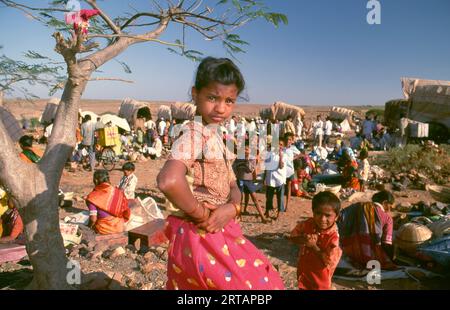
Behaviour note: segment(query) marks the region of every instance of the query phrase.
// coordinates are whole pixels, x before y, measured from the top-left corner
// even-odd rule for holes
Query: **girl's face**
[[[313,218],[316,225],[319,229],[324,230],[325,230],[331,227],[336,221],[338,216],[330,205],[322,205],[315,209],[313,209]]]
[[[194,87],[192,89],[192,95],[197,107],[197,113],[202,116],[204,124],[216,124],[224,122],[225,120],[229,118],[234,108],[234,106],[238,96],[238,89],[235,84],[227,85],[221,84],[217,82],[212,82],[199,90]]]

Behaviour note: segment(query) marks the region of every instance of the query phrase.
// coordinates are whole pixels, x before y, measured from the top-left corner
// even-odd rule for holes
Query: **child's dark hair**
[[[337,215],[340,213],[341,207],[341,203],[339,199],[336,195],[329,191],[324,191],[315,195],[312,200],[312,207],[313,211],[321,206],[326,205],[328,205],[332,207],[334,211]]]
[[[287,143],[287,142],[290,137],[294,138],[294,134],[292,132],[289,132],[285,133],[283,138],[285,143]]]
[[[368,158],[368,151],[366,149],[362,149],[360,152],[360,159],[364,159]]]
[[[195,83],[195,87],[198,91],[212,82],[217,82],[221,84],[228,85],[235,84],[238,89],[238,94],[241,93],[245,86],[245,82],[243,77],[239,69],[230,59],[226,58],[219,58],[207,57],[202,60],[197,70]]]
[[[395,202],[395,199],[393,195],[390,191],[384,190],[381,191],[375,194],[374,195],[372,198],[372,202],[374,202],[382,204],[385,202],[392,204]]]
[[[95,185],[96,184],[106,183],[110,183],[109,174],[107,170],[97,170],[96,172],[95,170],[93,177]]]
[[[29,135],[25,135],[20,138],[19,143],[22,147],[32,147],[33,141],[33,137]]]
[[[126,162],[122,167],[122,171],[135,171],[135,165],[131,162]]]

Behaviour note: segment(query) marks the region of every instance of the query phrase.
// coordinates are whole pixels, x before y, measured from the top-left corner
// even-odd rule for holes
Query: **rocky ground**
[[[166,278],[167,244],[151,248],[130,245],[121,247],[104,247],[84,240],[80,245],[67,250],[68,257],[79,262],[82,270],[87,276],[82,280],[87,284],[83,288],[136,289],[164,289]],[[311,201],[295,197],[291,200],[287,212],[281,215],[278,220],[267,224],[260,223],[256,210],[251,203],[249,209],[250,215],[242,216],[241,225],[245,236],[261,249],[280,273],[288,289],[296,289],[296,274],[297,248],[288,242],[286,237],[298,221],[311,216]],[[436,279],[428,280],[420,277],[419,279],[385,280],[379,285],[370,285],[362,281],[347,281],[334,279],[334,288],[341,290],[370,289],[433,289],[448,288],[450,281]],[[64,171],[61,183],[62,191],[74,193],[73,205],[61,209],[60,218],[86,209],[82,198],[92,190],[92,173],[80,169],[73,172]],[[165,197],[156,188],[156,176],[166,160],[159,160],[140,161],[136,163],[136,174],[139,180],[137,192],[141,197],[152,196],[163,209]],[[32,276],[32,268],[26,259],[18,263],[7,263],[0,265],[0,289],[22,289],[28,284]],[[435,202],[428,192],[406,186],[395,192],[397,203],[406,205],[421,202],[430,203]],[[118,102],[101,102],[96,105],[89,101],[83,101],[84,109],[97,112],[115,111],[118,107]],[[14,107],[16,117],[37,113],[24,103]],[[385,153],[374,152],[369,159],[371,163],[379,161],[381,165],[390,166]],[[239,113],[254,113],[261,106],[242,105]],[[111,172],[111,184],[118,184],[122,172],[117,169]],[[309,108],[308,115],[313,116],[320,112],[326,112],[330,108]],[[265,198],[261,193],[256,195],[260,204],[264,206]],[[33,107],[38,111],[43,109],[44,104]],[[351,201],[343,201],[344,206],[350,205]],[[407,178],[411,173],[405,172]]]

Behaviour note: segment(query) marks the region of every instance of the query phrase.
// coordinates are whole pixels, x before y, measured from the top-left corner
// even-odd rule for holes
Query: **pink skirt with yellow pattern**
[[[221,232],[213,234],[199,229],[193,224],[174,216],[169,216],[167,220],[169,224],[166,231],[167,236],[170,241],[167,277],[168,275],[167,289],[196,290],[205,290],[209,289],[218,290],[263,290],[284,289],[283,283],[278,273],[260,251],[249,241],[243,235],[239,225],[234,219],[227,224]]]

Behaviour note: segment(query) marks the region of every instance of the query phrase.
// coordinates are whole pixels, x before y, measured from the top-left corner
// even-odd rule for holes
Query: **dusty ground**
[[[287,288],[296,289],[296,264],[297,248],[287,241],[286,236],[298,221],[311,216],[311,201],[295,197],[291,200],[287,213],[281,215],[277,221],[269,224],[261,224],[257,215],[256,210],[251,203],[249,209],[251,214],[242,217],[241,224],[245,235],[260,249],[264,252],[279,271]],[[152,289],[160,289],[164,287],[165,277],[165,259],[167,255],[164,247],[138,251],[132,247],[128,247],[125,255],[109,259],[105,253],[102,257],[94,259],[87,253],[82,254],[82,250],[68,254],[80,261],[83,272],[103,272],[121,284],[115,288]],[[73,207],[60,210],[62,219],[65,215],[85,209],[83,201],[79,198],[89,193],[92,189],[92,172],[78,170],[73,173],[64,171],[60,187],[66,192],[75,192],[75,198]],[[417,282],[411,279],[382,281],[381,285],[371,286],[364,282],[346,281],[334,279],[334,286],[338,289],[346,290],[359,289],[429,289],[444,288],[443,282],[437,280]],[[136,174],[139,180],[137,193],[144,196],[151,195],[163,208],[164,202],[164,196],[156,189],[156,176],[164,163],[164,159],[136,163]],[[31,276],[31,268],[26,261],[19,264],[6,264],[0,265],[0,287],[22,288]],[[7,102],[7,106],[19,120],[22,116],[29,117],[38,117],[45,106],[45,100],[34,105],[26,102]],[[106,112],[118,112],[119,101],[95,101],[83,100],[82,109],[92,111],[99,114]],[[415,203],[421,201],[432,202],[433,200],[426,191],[408,191],[396,194],[398,203],[405,202]],[[236,114],[256,115],[261,105],[237,105]],[[307,120],[313,118],[319,113],[326,113],[330,107],[306,107]],[[119,170],[115,170],[110,173],[112,184],[117,184],[122,174]],[[264,205],[265,201],[264,194],[257,194],[260,205]],[[156,113],[156,106],[161,103],[155,103],[155,108],[152,112]],[[345,207],[350,202],[344,202]],[[359,108],[360,111],[368,108]]]

